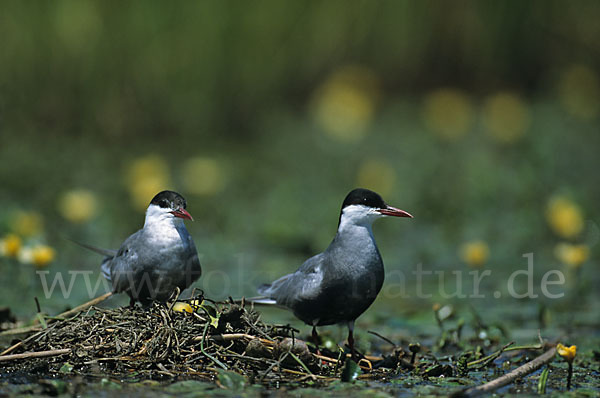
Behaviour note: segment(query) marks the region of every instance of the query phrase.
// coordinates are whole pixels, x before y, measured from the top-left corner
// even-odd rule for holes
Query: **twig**
[[[258,339],[262,343],[269,345],[273,345],[276,343],[272,340],[270,340],[244,333],[232,333],[228,334],[222,334],[206,336],[209,338],[216,341],[229,341],[241,339],[247,339],[251,340]],[[192,340],[197,341],[201,339],[199,335]]]
[[[281,369],[281,367],[280,366],[282,361],[287,357],[289,352],[288,352],[284,354],[283,353],[283,358],[280,358],[280,359],[273,362],[266,370],[263,374],[260,379],[261,384],[262,383],[266,376],[277,366]]]
[[[513,342],[510,342],[505,345],[499,350],[487,356],[474,361],[469,362],[468,361],[467,366],[471,366],[484,362],[484,364],[486,364],[496,359],[497,358],[506,350],[512,345],[514,344],[514,340]]]
[[[322,379],[337,380],[337,378],[333,378],[325,376],[320,375],[308,374],[298,371],[284,368],[280,370],[283,371],[281,372],[302,376],[307,377],[313,379]]]
[[[42,330],[40,326],[36,325],[34,326],[19,327],[10,329],[0,332],[0,336],[24,334],[29,333],[34,331],[37,332]]]
[[[298,362],[305,371],[312,376],[314,376],[313,374],[304,363],[300,358],[290,351],[289,353],[296,362]]]
[[[42,351],[33,352],[29,352],[18,354],[6,355],[0,356],[0,362],[9,361],[19,359],[27,359],[32,358],[53,356],[62,355],[70,353],[72,349],[58,349],[54,350]]]
[[[227,370],[227,366],[222,363],[217,359],[212,356],[205,351],[204,347],[204,343],[206,339],[206,335],[208,328],[211,325],[207,322],[205,325],[202,338],[200,342],[200,346],[201,352],[215,363],[219,365],[222,369]]]
[[[370,371],[374,368],[372,368],[372,364],[369,360],[365,358],[361,358],[358,363],[358,365],[362,370],[366,370]],[[366,363],[366,365],[361,365],[361,363]]]
[[[0,355],[1,356],[8,354],[33,339],[45,333],[47,331],[45,330],[41,330],[37,332],[37,333],[30,336],[25,339],[20,341],[3,351]]]
[[[42,329],[46,329],[47,328],[47,324],[44,318],[44,314],[42,313],[40,304],[38,299],[36,295],[34,298],[34,299],[36,306],[37,312],[36,317],[41,325],[42,325]]]
[[[112,291],[100,296],[78,306],[70,310],[64,312],[54,317],[60,320],[71,316],[76,314],[82,311],[107,299],[113,295]]]
[[[336,359],[331,358],[326,356],[315,354],[313,353],[312,355],[316,358],[322,361],[328,362],[330,363],[337,364],[339,361]]]
[[[554,357],[556,353],[556,347],[552,347],[548,351],[529,362],[498,378],[479,386],[470,388],[466,390],[457,392],[451,395],[451,397],[472,397],[491,392],[499,388],[512,383],[517,379],[527,375],[535,371],[551,361]]]
[[[84,310],[105,300],[110,297],[114,293],[110,292],[103,295],[93,299],[74,308],[70,310],[64,312],[53,317],[47,317],[46,325],[57,320],[63,320],[63,319],[76,314]],[[40,331],[40,325],[33,325],[28,327],[20,328],[14,331],[12,330],[3,331],[0,335],[9,334],[14,334],[29,333],[35,331]]]
[[[167,370],[165,366],[161,363],[158,363],[157,366],[162,372],[164,374],[170,377],[175,377],[175,375],[171,372]]]
[[[374,331],[370,331],[370,330],[366,332],[370,334],[371,334],[385,341],[390,344],[395,348],[397,347],[397,344],[396,344],[388,338]]]
[[[1,353],[0,352],[0,357],[5,355],[8,354],[24,344],[24,340],[20,341],[8,348]]]
[[[174,298],[172,302],[168,305],[168,311],[171,312],[179,297],[181,293],[181,291],[179,287],[176,287],[174,293]],[[173,297],[173,294],[172,295]]]
[[[36,295],[34,298],[34,300],[36,305],[37,311],[37,313],[41,313],[42,311],[41,312],[41,307],[39,303],[39,301]]]

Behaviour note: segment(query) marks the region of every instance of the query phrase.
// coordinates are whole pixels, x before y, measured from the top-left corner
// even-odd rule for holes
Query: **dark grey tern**
[[[333,240],[325,251],[308,259],[293,273],[284,276],[269,284],[262,285],[258,290],[262,296],[249,300],[261,304],[275,304],[293,311],[295,316],[312,327],[312,334],[318,349],[317,326],[346,323],[348,330],[348,342],[353,360],[357,358],[354,345],[354,322],[373,302],[382,288],[385,274],[383,262],[372,233],[372,224],[376,219],[387,216],[413,218],[408,212],[387,205],[379,194],[367,189],[358,188],[353,190],[346,196],[341,209],[337,232]]]
[[[130,296],[130,306],[137,301],[146,306],[154,300],[166,302],[177,288],[182,292],[201,276],[201,267],[195,245],[183,221],[184,219],[193,220],[192,216],[188,213],[186,201],[179,193],[171,191],[162,191],[153,198],[146,211],[144,227],[126,239],[118,250],[107,250],[84,244],[83,246],[106,256],[101,265],[102,274],[112,283],[113,293],[125,292]]]

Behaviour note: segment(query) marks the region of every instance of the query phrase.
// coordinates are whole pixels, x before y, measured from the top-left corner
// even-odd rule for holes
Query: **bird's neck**
[[[145,218],[144,229],[151,230],[169,230],[174,229],[178,227],[183,226],[183,222],[181,219],[174,217],[169,213],[162,212],[158,211],[152,207],[147,210]]]
[[[350,274],[355,275],[358,271],[363,270],[369,274],[373,269],[372,266],[375,265],[383,266],[380,254],[374,239],[370,223],[359,224],[341,223],[337,233],[327,250],[333,260],[331,267],[339,274]]]
[[[155,217],[151,218],[146,217],[144,225],[144,228],[157,229],[166,229],[177,228],[185,224],[181,220],[176,218],[158,217],[160,218]]]
[[[338,228],[336,236],[334,240],[346,245],[357,246],[366,245],[375,247],[375,243],[371,223],[363,223],[357,224],[348,222],[344,224],[343,219]]]
[[[171,218],[163,217],[146,217],[146,221],[143,230],[144,236],[155,245],[164,245],[169,247],[173,247],[184,241],[183,236],[187,234],[187,231],[181,219],[170,217]]]

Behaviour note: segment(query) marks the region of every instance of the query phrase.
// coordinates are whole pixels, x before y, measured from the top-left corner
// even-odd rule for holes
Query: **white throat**
[[[338,229],[338,233],[358,228],[365,228],[372,233],[371,231],[372,223],[378,218],[384,216],[373,208],[362,205],[351,205],[344,208],[342,212]]]
[[[182,219],[174,216],[168,208],[162,208],[155,205],[151,205],[147,208],[144,229],[144,236],[151,242],[156,245],[163,245],[171,250],[175,247],[181,245],[185,245],[181,237],[188,234]]]
[[[152,229],[164,229],[175,228],[184,223],[182,220],[177,218],[171,213],[169,209],[165,208],[155,205],[150,205],[146,212],[144,227],[145,229],[149,228]]]

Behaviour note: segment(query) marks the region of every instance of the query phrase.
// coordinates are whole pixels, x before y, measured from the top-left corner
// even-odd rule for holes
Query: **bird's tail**
[[[99,254],[108,257],[113,257],[117,254],[117,250],[107,249],[101,248],[74,240],[72,239],[68,239],[72,242],[82,247]]]
[[[233,301],[236,303],[248,303],[254,305],[270,305],[279,306],[276,300],[270,297],[270,290],[271,284],[263,284],[257,288],[258,293],[262,296],[248,297],[244,297],[241,299],[237,299]]]
[[[272,286],[272,284],[261,284],[257,289],[258,293],[262,295],[267,296],[270,294],[270,290]]]
[[[101,248],[74,240],[72,239],[68,239],[72,242],[82,247],[99,254],[105,256],[105,257],[101,264],[101,271],[104,277],[109,281],[112,281],[110,276],[111,272],[110,265],[111,264],[110,260],[117,255],[117,250],[114,250]]]
[[[245,298],[244,297],[244,301],[249,303],[261,305],[277,305],[277,304],[276,300],[270,298],[265,296],[257,296],[259,297]]]

